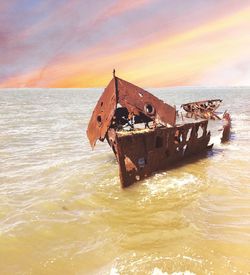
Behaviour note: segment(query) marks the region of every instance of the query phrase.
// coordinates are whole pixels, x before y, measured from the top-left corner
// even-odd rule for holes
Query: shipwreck
[[[209,120],[223,120],[222,137],[223,142],[229,139],[230,134],[231,122],[230,114],[226,112],[220,117],[216,112],[222,100],[218,99],[187,103],[180,106],[186,113],[184,114],[177,111],[175,106],[169,105],[143,89],[116,76],[114,70],[112,79],[104,91],[97,103],[91,117],[87,130],[87,134],[92,150],[98,140],[102,141],[106,140],[112,149],[119,165],[119,174],[122,187],[127,187],[138,181],[146,178],[158,171],[165,170],[177,162],[192,155],[200,153],[212,148],[213,144],[209,144],[211,133],[208,129],[208,124]]]

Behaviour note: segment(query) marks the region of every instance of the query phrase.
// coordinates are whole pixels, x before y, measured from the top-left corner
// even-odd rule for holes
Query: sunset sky
[[[115,67],[118,76],[142,87],[181,86],[196,85],[222,85],[250,85],[250,0],[146,0],[70,0],[10,0],[0,2],[0,87],[105,87],[112,77],[112,71]]]

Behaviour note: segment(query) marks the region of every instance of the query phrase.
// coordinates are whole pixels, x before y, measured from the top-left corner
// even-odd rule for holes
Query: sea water
[[[120,189],[118,166],[108,144],[99,142],[93,152],[86,137],[86,128],[94,107],[102,91],[101,89],[0,89],[0,274],[194,274],[248,274],[250,270],[250,88],[215,88],[185,87],[177,88],[147,89],[152,93],[172,105],[178,106],[183,103],[197,100],[217,98],[223,99],[223,109],[229,110],[232,116],[232,134],[230,142],[224,144],[216,143],[212,152],[205,158],[201,158],[182,166],[159,173],[126,189]],[[218,142],[220,133],[213,136]]]

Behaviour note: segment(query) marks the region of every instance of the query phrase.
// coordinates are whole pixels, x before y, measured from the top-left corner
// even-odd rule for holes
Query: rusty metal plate
[[[210,138],[210,132],[207,132],[207,126],[208,120],[194,123],[185,124],[181,126],[168,128],[166,127],[158,128],[144,132],[121,134],[117,133],[116,140],[117,148],[116,153],[120,168],[120,179],[122,187],[126,187],[136,182],[149,176],[158,171],[164,170],[171,166],[175,163],[191,155],[197,154],[204,151],[209,148],[208,145]]]
[[[109,129],[112,119],[116,109],[117,103],[117,98],[115,88],[115,79],[112,79],[109,84],[104,91],[97,103],[90,119],[87,130],[87,135],[91,145],[93,149],[98,139],[103,140],[104,140],[106,134],[108,129]]]
[[[117,78],[117,85],[119,98],[118,101],[122,106],[127,108],[130,113],[136,114],[143,113],[147,116],[154,119],[158,123],[165,125],[171,125],[171,126],[175,125],[176,119],[176,109],[141,88],[134,85],[124,80]]]

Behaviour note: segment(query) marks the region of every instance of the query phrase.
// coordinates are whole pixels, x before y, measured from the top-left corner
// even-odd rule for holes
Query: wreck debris
[[[223,115],[223,130],[221,140],[222,144],[223,143],[229,140],[230,139],[231,125],[231,117],[230,115],[226,110]]]
[[[171,166],[175,163],[191,155],[199,153],[212,148],[213,145],[208,145],[210,138],[210,131],[207,130],[209,119],[221,119],[215,112],[222,100],[209,100],[184,104],[180,107],[187,111],[188,116],[203,119],[196,122],[176,124],[176,107],[171,106],[144,90],[130,83],[115,76],[115,71],[113,71],[113,78],[104,91],[97,103],[91,117],[87,130],[87,135],[93,149],[97,140],[103,141],[107,140],[114,153],[119,165],[119,174],[122,187],[126,187],[136,182],[149,176],[158,171],[163,170]],[[231,123],[230,115],[225,111],[223,118],[225,122],[223,133],[222,141],[228,139],[230,131]]]
[[[182,104],[181,107],[187,112],[186,115],[188,117],[198,119],[196,118],[213,119],[220,119],[220,118],[215,112],[219,107],[222,101],[221,99],[216,99],[212,100],[207,100]]]

